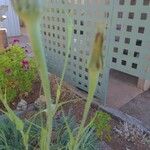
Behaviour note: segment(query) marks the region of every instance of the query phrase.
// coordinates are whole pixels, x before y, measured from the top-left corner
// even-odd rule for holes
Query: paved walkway
[[[150,129],[150,90],[147,91],[139,95],[133,99],[128,103],[119,109],[122,111],[140,120],[144,123],[148,125]]]
[[[132,76],[118,71],[112,70],[110,72],[109,86],[107,102],[107,106],[114,108],[120,108],[126,104],[131,100],[143,92],[141,89],[137,88],[137,86],[138,78]]]

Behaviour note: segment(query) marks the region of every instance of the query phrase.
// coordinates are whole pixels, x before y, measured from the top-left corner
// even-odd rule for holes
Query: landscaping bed
[[[111,139],[107,140],[109,139],[103,138],[103,139],[112,149],[116,150],[149,150],[150,148],[150,135],[149,135],[138,129],[138,128],[120,120],[115,118],[112,115],[112,118],[109,124],[111,125],[111,131],[110,133]],[[68,101],[68,103],[63,106],[63,110],[64,109],[66,113],[70,111],[75,117],[77,122],[79,123],[82,117],[85,101],[82,97],[75,92],[73,92],[72,88],[64,82],[60,98],[60,102],[64,102]],[[25,94],[23,98],[28,104],[28,106],[33,106],[33,110],[28,111],[28,110],[23,113],[22,118],[24,119],[28,119],[34,114],[38,112],[34,109],[34,103],[43,92],[41,88],[41,85],[40,80],[36,80],[33,85],[32,91],[28,93]],[[56,92],[57,90],[57,85],[59,81],[59,80],[56,76],[52,75],[50,77],[51,87],[51,91],[53,99],[55,99]],[[88,117],[88,121],[90,121],[94,116],[97,111],[103,111],[98,106],[93,104],[91,107]],[[17,106],[17,102],[18,104],[19,100],[18,98],[13,104],[13,108],[14,110]]]

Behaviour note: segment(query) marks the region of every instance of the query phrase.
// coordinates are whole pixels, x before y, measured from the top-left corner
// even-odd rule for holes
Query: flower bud
[[[104,40],[103,37],[103,33],[98,32],[96,35],[94,43],[92,52],[90,61],[89,66],[89,70],[93,71],[94,73],[95,71],[98,72],[103,69],[103,63],[101,62],[103,62],[102,58],[103,60],[102,54],[103,40]]]

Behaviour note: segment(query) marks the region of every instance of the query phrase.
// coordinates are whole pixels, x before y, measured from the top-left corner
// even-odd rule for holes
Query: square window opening
[[[74,56],[74,60],[78,59],[76,58],[78,57]]]
[[[74,20],[74,24],[77,25],[77,20]]]
[[[134,52],[134,56],[135,58],[139,58],[140,53],[138,52]]]
[[[119,0],[119,4],[122,5],[124,5],[125,1],[126,0]]]
[[[124,66],[126,66],[127,62],[124,60],[122,60],[121,64]]]
[[[76,73],[77,72],[73,71],[73,74],[76,75]]]
[[[84,24],[84,22],[82,21],[80,21],[80,25],[83,26]]]
[[[77,30],[75,28],[74,30],[74,34],[77,34]]]
[[[137,64],[136,63],[132,63],[132,68],[137,69]]]
[[[114,53],[118,53],[118,47],[114,47],[113,50]]]
[[[142,40],[137,40],[136,43],[137,46],[142,46]]]
[[[113,56],[112,61],[113,63],[117,63],[117,59],[114,57]]]
[[[145,28],[143,27],[139,27],[138,32],[138,33],[142,33],[143,35]]]
[[[88,88],[88,86],[86,85],[83,86],[86,88]]]
[[[79,77],[82,77],[82,74],[79,74]]]
[[[126,32],[127,31],[128,32],[132,32],[132,26],[128,25],[127,26]]]
[[[123,12],[118,12],[118,18],[123,18]]]
[[[89,73],[88,72],[88,68],[85,68],[85,72]]]
[[[128,16],[129,19],[134,19],[134,12],[130,12]]]
[[[101,84],[102,83],[98,82],[98,85],[101,86]]]
[[[88,76],[85,76],[85,80],[88,80]]]
[[[147,18],[147,13],[141,13],[141,20],[146,20]]]
[[[63,56],[66,56],[66,54],[67,53],[63,52]]]
[[[136,5],[136,0],[131,0],[130,3],[130,5]]]
[[[80,35],[84,35],[82,34],[84,33],[81,29],[80,34]]]
[[[125,38],[125,44],[130,44],[130,38]]]
[[[126,49],[124,49],[123,52],[124,55],[128,55],[128,50]]]
[[[121,24],[117,24],[116,26],[116,30],[121,30]]]
[[[83,83],[79,82],[77,83],[80,85]]]
[[[118,42],[119,42],[120,38],[119,36],[115,36],[115,41]]]
[[[147,7],[150,3],[150,0],[143,0],[143,5],[147,5]]]

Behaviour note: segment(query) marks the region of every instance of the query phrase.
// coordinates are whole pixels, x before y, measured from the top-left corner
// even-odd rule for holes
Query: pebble
[[[19,111],[23,111],[27,110],[27,102],[25,100],[21,99],[21,100],[18,104],[16,109]]]

